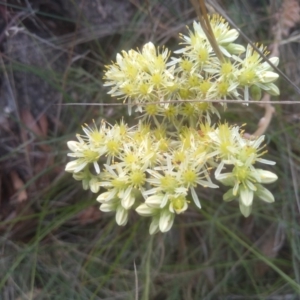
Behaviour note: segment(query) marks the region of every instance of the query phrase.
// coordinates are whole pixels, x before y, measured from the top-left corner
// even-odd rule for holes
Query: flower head
[[[130,128],[122,121],[114,126],[103,120],[98,128],[95,123],[91,126],[83,125],[84,135],[77,135],[78,141],[68,141],[68,146],[71,151],[68,155],[75,158],[66,165],[66,171],[71,172],[76,180],[81,180],[84,188],[98,194],[97,199],[103,212],[113,211],[118,225],[124,226],[128,221],[130,209],[134,209],[141,216],[152,218],[149,230],[150,234],[169,231],[173,225],[176,215],[184,213],[192,203],[199,210],[201,206],[197,189],[218,188],[211,177],[230,188],[223,196],[224,201],[238,199],[241,212],[245,217],[250,214],[255,196],[266,202],[274,202],[273,194],[262,185],[276,181],[277,176],[272,172],[256,168],[256,162],[270,165],[274,163],[263,158],[265,153],[264,136],[253,139],[246,139],[243,135],[243,130],[237,125],[232,126],[226,123],[213,124],[213,114],[220,118],[218,107],[212,100],[221,100],[220,104],[225,110],[227,99],[260,99],[262,89],[275,96],[280,93],[274,82],[278,76],[267,62],[263,62],[261,56],[249,45],[245,54],[245,48],[235,42],[238,37],[238,31],[231,28],[222,16],[212,15],[209,19],[212,30],[223,57],[217,54],[200,23],[194,22],[187,35],[181,35],[183,47],[175,52],[178,57],[171,57],[170,51],[163,47],[157,47],[151,42],[144,45],[141,50],[122,51],[116,55],[116,61],[106,67],[104,85],[110,87],[109,94],[128,103],[129,114],[135,106],[135,112],[140,114],[140,119],[137,125]],[[274,65],[278,65],[278,58],[269,59]],[[264,46],[259,46],[260,51],[267,55]]]
[[[101,153],[100,153],[94,149],[91,149],[88,144],[85,143],[79,135],[77,137],[79,141],[80,142],[73,141],[69,141],[67,144],[72,153],[68,153],[68,156],[77,158],[76,159],[76,160],[69,162],[66,166],[65,170],[69,172],[76,173],[77,173],[84,169],[88,164],[92,163],[94,166],[96,173],[100,174],[100,168],[98,162],[98,160],[101,155]]]

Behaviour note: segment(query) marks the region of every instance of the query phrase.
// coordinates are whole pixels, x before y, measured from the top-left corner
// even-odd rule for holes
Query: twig
[[[300,89],[294,82],[290,80],[286,74],[285,74],[268,59],[252,41],[248,38],[246,34],[244,34],[240,28],[231,20],[223,9],[214,1],[209,1],[210,5],[221,15],[227,20],[229,24],[235,28],[239,33],[259,54],[272,68],[276,70],[276,72],[280,74],[285,81],[291,85],[298,94],[300,94]]]
[[[257,137],[265,133],[268,127],[271,122],[273,114],[275,110],[271,103],[271,97],[269,94],[265,93],[262,99],[265,103],[264,102],[263,106],[265,109],[265,113],[263,117],[259,121],[257,130],[251,135]],[[279,57],[280,54],[279,49],[279,43],[282,38],[282,32],[281,28],[280,23],[279,23],[275,30],[274,37],[274,41],[270,46],[271,50],[272,49],[271,53],[269,57]]]
[[[9,28],[13,26],[17,21],[21,21],[20,22],[25,19],[32,14],[31,12],[29,13],[25,11],[22,11],[15,15],[6,26],[5,28],[0,35],[0,44],[2,43],[5,36]],[[22,16],[22,20],[21,18]]]
[[[271,102],[268,100],[264,100],[264,96],[259,102],[255,100],[246,100],[248,101],[238,99],[222,100],[224,99],[206,100],[199,99],[185,100],[169,100],[152,102],[138,103],[132,103],[129,105],[134,106],[144,106],[156,104],[162,104],[195,103],[207,102],[214,103],[222,103],[241,104],[246,105],[255,103],[256,104],[266,104]],[[54,104],[52,105],[73,106],[124,106],[128,106],[128,103],[121,102],[105,103],[92,103],[88,102],[86,103],[72,103]],[[274,104],[282,104],[287,105],[300,104],[300,101],[286,100],[279,100],[281,101],[272,100],[271,103]]]
[[[273,114],[275,111],[274,107],[271,104],[270,99],[270,95],[266,93],[265,93],[262,100],[264,103],[265,112],[264,117],[261,118],[258,124],[258,128],[257,129],[252,135],[252,136],[256,137],[260,136],[265,133],[272,119]]]

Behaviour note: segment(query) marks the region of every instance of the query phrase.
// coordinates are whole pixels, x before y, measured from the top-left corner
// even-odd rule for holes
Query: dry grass
[[[170,232],[152,237],[148,235],[148,220],[140,220],[133,214],[127,227],[117,227],[112,215],[99,212],[94,195],[81,189],[81,185],[64,172],[67,151],[66,141],[73,139],[83,123],[104,118],[113,123],[127,113],[124,107],[85,106],[87,102],[107,103],[111,101],[102,85],[102,67],[111,61],[119,50],[139,47],[148,40],[172,48],[178,40],[178,32],[183,32],[196,16],[188,1],[130,1],[122,8],[111,9],[102,1],[90,1],[98,4],[89,16],[87,0],[81,8],[82,1],[70,0],[64,9],[60,1],[44,1],[43,5],[33,1],[0,2],[0,12],[10,36],[2,36],[1,79],[1,106],[6,109],[0,112],[0,209],[1,250],[0,263],[0,299],[6,299],[188,299],[297,299],[300,292],[299,183],[299,134],[300,106],[276,105],[276,112],[266,134],[269,152],[268,158],[277,161],[276,170],[280,180],[271,187],[277,201],[272,205],[256,202],[252,216],[246,219],[241,216],[236,203],[224,204],[221,199],[221,191],[198,190],[204,205],[200,213],[195,209],[179,216]],[[272,44],[273,38],[270,28],[278,23],[279,6],[276,1],[235,1],[222,2],[226,12],[252,40]],[[281,59],[280,67],[294,83],[299,84],[299,45],[290,38],[298,35],[297,23],[292,25],[287,21],[282,24],[286,27],[279,48]],[[247,123],[246,131],[254,132],[265,110],[257,106],[230,105],[223,117],[232,123]],[[280,80],[281,99],[296,100],[300,98],[284,80]],[[61,104],[79,102],[84,106],[65,106]],[[110,1],[119,5],[121,1]]]

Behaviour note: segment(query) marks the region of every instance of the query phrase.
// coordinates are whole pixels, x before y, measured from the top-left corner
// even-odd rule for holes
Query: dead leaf
[[[22,121],[27,128],[28,129],[34,133],[35,135],[39,136],[43,136],[43,132],[42,131],[38,125],[37,121],[35,120],[30,111],[26,109],[21,111],[21,117]]]
[[[16,199],[18,203],[20,203],[24,201],[28,198],[26,190],[24,187],[24,183],[20,178],[17,172],[16,171],[12,171],[10,174],[11,179],[14,189],[16,192]]]
[[[48,123],[47,118],[45,114],[42,114],[38,121],[38,124],[41,130],[42,134],[43,137],[47,137],[48,127]]]
[[[39,289],[35,288],[34,290],[26,293],[25,294],[24,292],[22,296],[17,298],[16,300],[22,300],[27,299],[25,300],[30,299],[32,300],[39,299],[39,297],[41,294],[43,290],[41,289]]]
[[[101,212],[98,207],[92,206],[91,206],[81,212],[78,216],[78,217],[80,224],[84,225],[90,223],[91,223],[100,219],[101,217]]]
[[[278,241],[276,233],[277,229],[274,225],[270,231],[268,235],[264,238],[262,242],[258,247],[263,255],[271,259],[277,257],[278,253],[281,248],[283,244],[282,242],[278,247]],[[268,271],[270,267],[268,265],[261,261],[260,261],[255,264],[254,269],[255,267],[255,274],[260,277],[264,276],[267,271]]]
[[[48,123],[47,118],[45,114],[42,114],[38,121],[34,119],[34,118],[29,110],[22,110],[21,115],[22,122],[24,123],[25,127],[25,128],[22,127],[21,135],[24,142],[28,140],[27,135],[28,131],[35,134],[35,137],[46,138],[47,136],[48,127]],[[50,152],[51,148],[47,145],[41,144],[41,143],[37,146],[45,152]],[[30,150],[28,147],[28,151]]]

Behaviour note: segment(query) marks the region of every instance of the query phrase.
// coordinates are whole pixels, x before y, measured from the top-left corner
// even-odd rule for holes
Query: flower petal
[[[88,163],[77,160],[73,160],[75,161],[68,162],[65,168],[65,171],[69,172],[73,172],[77,173],[83,169],[87,164]]]
[[[117,206],[117,204],[112,202],[109,202],[101,204],[100,209],[102,212],[106,212],[115,211]]]
[[[155,218],[154,216],[150,225],[149,231],[150,235],[152,235],[158,232],[159,230],[159,216],[155,216]]]
[[[75,141],[68,141],[67,144],[68,147],[71,151],[76,152],[80,149],[80,143],[79,143]]]
[[[200,209],[201,209],[201,205],[197,194],[194,188],[192,186],[191,188],[191,194],[194,202],[196,206]]]
[[[233,194],[233,189],[229,189],[223,196],[223,200],[226,202],[229,202],[235,199],[236,197],[237,199],[236,195]]]
[[[254,195],[253,191],[247,188],[243,187],[241,187],[239,191],[240,193],[240,200],[243,204],[244,206],[248,206],[247,207],[252,205],[253,201],[253,197]]]
[[[159,208],[161,204],[163,199],[163,195],[161,194],[157,194],[159,195],[153,195],[147,198],[145,202],[147,205],[153,208]]]
[[[252,208],[251,204],[250,206],[246,206],[240,201],[239,205],[241,213],[242,213],[244,217],[248,217],[250,215]]]
[[[258,188],[256,192],[255,191],[255,195],[259,197],[262,200],[266,202],[271,203],[275,201],[273,194],[267,189],[264,187],[260,185],[258,185]]]
[[[167,209],[161,211],[159,222],[159,228],[161,232],[166,232],[170,230],[173,224],[175,215],[172,213]]]
[[[147,204],[144,203],[140,205],[136,208],[136,212],[140,215],[146,217],[152,216],[155,212],[155,209],[152,208],[147,205]]]
[[[129,186],[124,193],[122,199],[121,198],[121,203],[124,209],[125,208],[127,210],[131,208],[131,207],[134,203],[135,202],[135,198],[131,192],[132,190],[132,186]]]
[[[116,221],[119,226],[125,226],[127,224],[128,218],[128,210],[124,209],[120,204],[117,208],[116,213]]]
[[[100,188],[98,180],[99,179],[95,177],[93,178],[89,181],[89,185],[90,189],[93,193],[98,193]]]
[[[264,170],[260,169],[255,170],[258,172],[261,178],[261,182],[267,184],[267,183],[271,183],[277,180],[278,178],[279,177],[275,174],[269,171]]]
[[[98,196],[96,200],[99,202],[107,202],[114,198],[117,192],[117,190],[116,189],[112,189],[112,190],[102,193]]]

